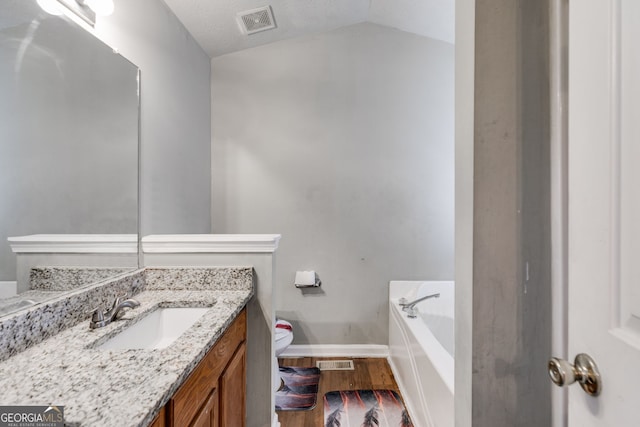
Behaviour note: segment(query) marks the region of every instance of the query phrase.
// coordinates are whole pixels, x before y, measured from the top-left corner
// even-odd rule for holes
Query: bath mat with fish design
[[[280,367],[280,373],[283,383],[275,395],[275,402],[276,410],[282,411],[309,410],[313,409],[316,405],[320,373],[320,369],[314,367],[310,368],[290,367]]]
[[[351,391],[334,391],[324,394],[324,427],[358,426],[371,427],[414,427],[398,393],[392,390],[355,390]]]

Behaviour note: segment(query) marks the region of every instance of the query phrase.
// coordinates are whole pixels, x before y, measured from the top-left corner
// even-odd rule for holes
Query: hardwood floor
[[[281,427],[323,427],[324,416],[323,411],[323,397],[326,392],[338,390],[383,389],[399,390],[390,368],[386,359],[382,358],[316,358],[306,357],[304,358],[289,358],[279,359],[280,366],[306,367],[316,367],[316,360],[353,360],[355,369],[351,371],[322,371],[319,384],[318,400],[315,409],[307,411],[277,411]]]

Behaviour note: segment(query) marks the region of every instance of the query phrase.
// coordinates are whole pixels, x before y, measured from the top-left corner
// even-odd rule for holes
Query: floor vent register
[[[321,371],[334,370],[354,370],[353,360],[324,360],[322,361],[316,361],[316,365]]]

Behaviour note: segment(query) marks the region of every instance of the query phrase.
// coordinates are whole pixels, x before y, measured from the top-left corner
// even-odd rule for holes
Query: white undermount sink
[[[168,347],[190,327],[198,321],[210,308],[179,307],[180,308],[159,308],[148,315],[138,322],[128,327],[102,344],[96,347],[99,349],[113,349],[117,350],[136,349],[160,349]]]

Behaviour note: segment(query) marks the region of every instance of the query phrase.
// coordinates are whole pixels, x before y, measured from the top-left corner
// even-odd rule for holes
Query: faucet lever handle
[[[105,314],[102,309],[103,308],[97,307],[99,308],[94,309],[92,313],[90,325],[90,328],[93,329],[104,326],[108,323],[106,319],[105,318]]]
[[[89,311],[85,311],[85,315],[91,315],[91,320],[94,321],[100,321],[104,319],[104,313],[103,309],[99,306]]]

